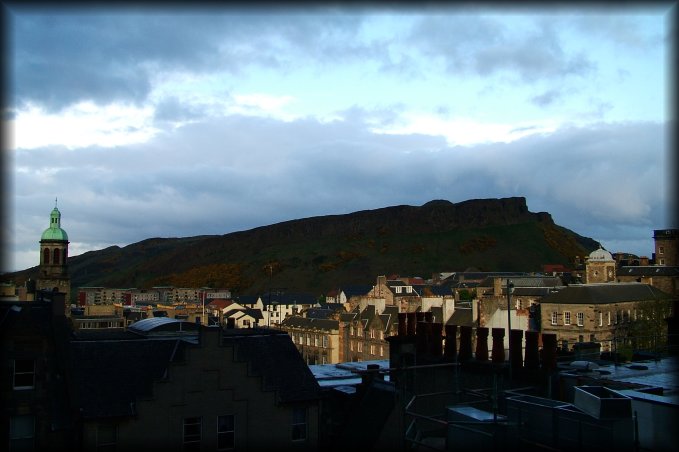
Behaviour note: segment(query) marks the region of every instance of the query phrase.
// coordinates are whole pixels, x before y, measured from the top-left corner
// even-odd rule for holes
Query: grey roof
[[[243,305],[254,304],[258,301],[259,297],[260,296],[254,295],[239,295],[241,296],[234,297],[234,301],[239,304]]]
[[[634,283],[610,283],[594,284],[572,285],[566,287],[545,297],[541,301],[542,304],[548,303],[575,304],[607,304],[621,302],[629,302],[659,300],[672,300],[672,296],[650,285],[633,282]]]
[[[447,296],[445,295],[451,296],[453,292],[452,293],[452,289],[450,285],[431,285],[433,286],[428,286],[429,289],[433,295],[438,296]]]
[[[475,326],[473,319],[472,302],[459,302],[455,304],[455,309],[449,320],[445,323],[450,325],[467,326]]]
[[[502,276],[502,287],[505,289],[509,278],[516,288],[521,287],[554,287],[563,286],[563,280],[558,276],[529,276],[518,275],[514,276]],[[479,283],[479,286],[486,287],[493,287],[495,277],[502,275],[496,275],[494,276],[489,276]]]
[[[162,331],[169,332],[196,330],[197,328],[195,323],[173,318],[165,317],[151,317],[136,322],[129,326],[128,330],[138,334],[145,335],[151,332],[158,332]]]
[[[679,277],[679,267],[675,266],[622,266],[617,271],[617,276],[643,276],[647,277],[654,276],[670,276]]]
[[[314,376],[291,340],[287,333],[256,328],[247,330],[231,330],[231,334],[223,337],[223,344],[235,346],[235,360],[248,363],[251,371],[262,376],[264,389],[276,391],[279,399],[282,403],[290,402],[316,400],[319,396],[320,388]]]
[[[285,327],[297,328],[331,330],[339,328],[339,321],[330,319],[308,318],[296,315],[287,316],[280,324]]]
[[[275,303],[283,305],[315,305],[317,302],[317,297],[310,293],[280,292],[273,291],[262,294],[260,297],[264,306]]]
[[[386,306],[383,312],[379,316],[384,326],[384,332],[389,332],[393,327],[393,325],[398,325],[398,307],[394,306]]]
[[[549,295],[554,289],[547,287],[515,287],[514,291],[511,295],[515,297],[520,296],[539,296],[543,297]],[[503,291],[504,294],[506,294],[506,287]]]
[[[373,286],[371,285],[354,285],[350,286],[343,287],[339,290],[344,293],[347,298],[354,296],[361,296],[366,295],[372,290]]]
[[[345,307],[341,304],[334,304],[338,306],[329,307],[327,303],[322,305],[322,307],[316,307],[308,308],[305,312],[305,316],[308,318],[323,319],[327,319],[338,311],[343,311]]]
[[[177,354],[175,350],[184,347],[186,343],[178,339],[156,340],[116,341],[105,340],[99,341],[73,341],[70,346],[70,361],[73,400],[76,409],[80,409],[84,418],[119,416],[129,416],[134,414],[133,404],[138,398],[152,395],[153,382],[163,378],[166,370]]]

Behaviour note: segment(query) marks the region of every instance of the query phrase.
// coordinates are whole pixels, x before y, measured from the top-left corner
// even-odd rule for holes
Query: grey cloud
[[[555,77],[560,78],[573,75],[584,75],[596,69],[596,65],[583,54],[567,55],[562,48],[559,37],[552,24],[547,21],[539,22],[537,31],[530,31],[523,35],[514,35],[515,30],[510,30],[500,19],[468,16],[426,17],[412,30],[411,41],[429,55],[442,59],[450,73],[474,73],[488,76],[504,70],[516,74],[521,80],[530,81]]]
[[[535,96],[531,98],[531,102],[539,106],[547,106],[552,104],[560,98],[563,94],[558,90],[554,89],[550,89],[540,94]]]
[[[81,100],[91,100],[101,104],[115,100],[137,103],[143,102],[151,89],[151,81],[156,75],[171,71],[210,72],[223,71],[238,74],[251,65],[289,67],[293,62],[284,58],[281,50],[288,49],[313,61],[337,61],[361,57],[378,52],[369,46],[350,44],[361,23],[361,18],[340,14],[270,14],[258,10],[242,11],[218,8],[214,11],[195,10],[145,13],[113,8],[109,10],[97,10],[93,13],[61,11],[37,13],[19,11],[14,14],[12,27],[14,94],[19,105],[29,101],[41,104],[53,111]],[[332,41],[338,35],[344,38],[345,45],[339,46]]]

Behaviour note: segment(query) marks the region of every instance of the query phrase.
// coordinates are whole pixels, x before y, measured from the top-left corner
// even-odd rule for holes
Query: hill
[[[340,215],[329,215],[289,221],[228,234],[179,238],[152,238],[123,247],[115,246],[70,257],[68,262],[73,288],[88,286],[148,288],[161,285],[184,287],[227,287],[239,294],[258,294],[272,287],[285,287],[286,291],[324,293],[341,285],[372,284],[377,275],[429,276],[440,271],[462,271],[472,266],[482,271],[540,271],[543,264],[562,264],[571,268],[575,256],[583,256],[597,248],[598,243],[555,224],[547,212],[528,212],[525,197],[508,198],[471,200],[457,203],[437,199],[420,206],[401,205]],[[37,266],[11,275],[19,285],[28,277],[37,278]]]

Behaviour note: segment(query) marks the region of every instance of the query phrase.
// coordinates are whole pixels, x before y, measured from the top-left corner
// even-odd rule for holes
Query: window
[[[552,312],[551,319],[551,325],[557,325],[558,323],[558,312]]]
[[[610,310],[607,314],[607,324],[610,325],[611,325],[611,314]]]
[[[350,341],[350,351],[353,351],[354,349],[354,341]]]
[[[223,415],[218,417],[217,434],[217,450],[230,450],[235,448],[235,415]]]
[[[658,254],[661,255],[665,254],[664,253],[664,248],[663,246],[659,246],[658,250]]]
[[[113,424],[97,424],[97,432],[96,443],[97,451],[115,451],[116,449],[118,432],[117,425]]]
[[[571,325],[571,315],[570,311],[564,311],[563,315],[564,319],[564,325]]]
[[[371,355],[375,355],[375,346],[374,344],[370,344],[370,353]]]
[[[370,338],[373,339],[375,338],[375,329],[370,329]]]
[[[352,324],[350,327],[350,335],[352,335],[353,337],[354,333],[354,328]]]
[[[298,338],[300,346],[301,345],[303,344],[303,333],[300,333]]]
[[[318,347],[319,343],[319,340],[318,335],[314,335],[314,346],[317,347]]]
[[[199,417],[191,417],[187,418],[184,418],[183,427],[183,442],[184,450],[195,451],[200,450],[202,423],[202,419]]]
[[[359,341],[357,343],[357,350],[358,352],[362,352],[362,343],[363,342]]]
[[[584,326],[584,313],[582,312],[578,312],[577,315],[577,325],[580,326]]]
[[[380,345],[380,356],[382,356],[383,358],[384,354],[384,349],[382,345]]]
[[[322,344],[323,348],[328,348],[328,336],[324,334]]]
[[[34,447],[34,439],[35,423],[34,416],[29,415],[10,416],[9,448],[11,450],[32,450]]]
[[[308,347],[311,343],[311,341],[310,334],[308,333],[305,334],[306,338],[306,344]]]
[[[599,326],[603,326],[603,313],[601,312],[599,312]]]
[[[14,371],[13,388],[16,390],[27,389],[31,389],[34,387],[35,365],[35,361],[31,359],[16,359],[14,362]]]
[[[327,364],[327,355],[325,354],[324,353],[321,357],[321,364]]]
[[[297,407],[293,408],[292,417],[292,441],[305,441],[307,434],[306,430],[307,426],[307,413],[305,407]]]
[[[378,333],[378,339],[383,340],[384,338],[384,334],[382,330],[381,329]]]

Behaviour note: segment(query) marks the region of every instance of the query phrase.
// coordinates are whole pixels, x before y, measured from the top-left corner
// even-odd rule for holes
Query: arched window
[[[55,248],[53,254],[53,264],[55,264],[57,265],[61,263],[60,258],[60,250],[59,248]]]
[[[50,258],[50,252],[48,248],[45,248],[43,252],[43,264],[49,264]]]

